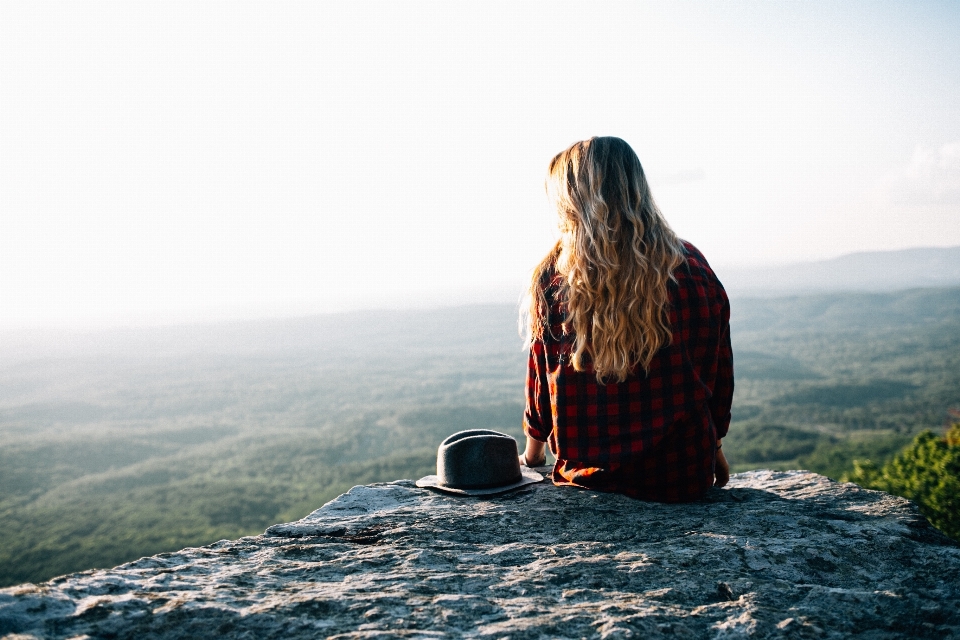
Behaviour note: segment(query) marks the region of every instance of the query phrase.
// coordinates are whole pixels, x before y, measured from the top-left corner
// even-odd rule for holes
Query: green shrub
[[[960,540],[960,422],[953,425],[944,437],[938,437],[928,430],[919,434],[912,443],[882,468],[869,461],[855,461],[853,473],[845,479],[869,488],[882,490],[914,500],[932,524],[952,538]]]

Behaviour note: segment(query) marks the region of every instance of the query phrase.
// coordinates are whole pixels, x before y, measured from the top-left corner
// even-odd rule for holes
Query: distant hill
[[[918,248],[905,250],[855,253],[824,261],[800,263],[773,267],[718,270],[718,274],[730,295],[737,297],[763,297],[844,291],[889,291],[923,287],[947,287],[960,285],[960,247],[944,248]]]
[[[133,356],[143,361],[155,358],[181,358],[190,356],[285,357],[319,355],[327,364],[353,365],[359,362],[409,362],[423,358],[522,357],[522,340],[517,331],[518,310],[515,304],[490,304],[431,309],[373,310],[290,318],[146,327],[131,327],[62,334],[41,329],[0,339],[0,388],[4,368],[23,362],[45,358],[125,358]],[[767,292],[745,296],[742,289],[732,289],[731,325],[735,334],[744,332],[869,329],[928,325],[960,316],[960,279],[953,287],[920,287],[894,291],[848,288],[817,293],[785,291],[779,298]]]
[[[883,330],[893,331],[935,326],[945,321],[955,321],[960,318],[960,287],[944,288],[930,287],[888,292],[849,291],[780,297],[759,297],[734,299],[731,310],[731,325],[735,339],[740,334],[770,333],[780,331],[796,332],[861,331]]]

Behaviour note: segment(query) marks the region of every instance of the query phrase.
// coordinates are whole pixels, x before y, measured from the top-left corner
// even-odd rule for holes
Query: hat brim
[[[420,479],[415,483],[419,487],[433,489],[449,494],[474,496],[493,495],[504,493],[520,488],[529,484],[537,483],[543,481],[544,476],[539,473],[528,468],[521,468],[521,472],[522,478],[518,481],[507,485],[478,489],[464,489],[451,487],[440,484],[438,475],[429,475]]]

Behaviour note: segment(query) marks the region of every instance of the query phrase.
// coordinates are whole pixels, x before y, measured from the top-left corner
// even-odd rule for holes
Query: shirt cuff
[[[726,437],[729,427],[731,416],[732,415],[728,414],[725,421],[717,422],[715,420],[715,428],[717,440]]]
[[[526,436],[538,441],[547,443],[549,434],[545,433],[540,429],[534,426],[525,418],[523,422],[523,430]]]

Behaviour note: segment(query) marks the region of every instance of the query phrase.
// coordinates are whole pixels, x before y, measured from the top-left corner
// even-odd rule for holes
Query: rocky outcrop
[[[0,636],[7,638],[248,638],[387,637],[646,638],[667,637],[846,638],[960,637],[960,547],[932,529],[909,501],[809,473],[760,471],[734,475],[728,487],[693,505],[662,505],[542,483],[511,494],[485,499],[451,497],[416,488],[410,481],[356,487],[300,521],[271,527],[265,534],[138,560],[111,570],[73,574],[39,585],[26,585],[0,590]]]

